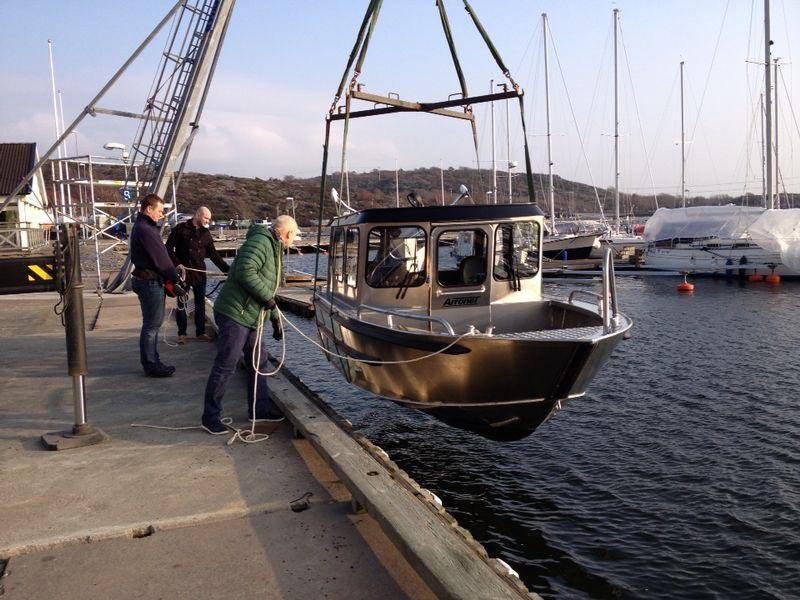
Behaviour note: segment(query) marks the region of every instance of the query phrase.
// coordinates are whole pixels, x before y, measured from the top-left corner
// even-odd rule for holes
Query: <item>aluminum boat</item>
[[[350,383],[401,404],[430,414],[449,424],[498,440],[512,440],[526,437],[569,400],[583,396],[595,375],[633,325],[630,319],[618,311],[611,252],[605,253],[602,293],[575,290],[566,298],[544,298],[542,292],[543,213],[534,203],[499,205],[434,206],[364,210],[333,218],[330,224],[330,249],[327,285],[314,293],[317,328],[330,360]]]

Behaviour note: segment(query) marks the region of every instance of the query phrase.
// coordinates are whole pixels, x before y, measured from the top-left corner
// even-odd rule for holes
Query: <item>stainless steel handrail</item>
[[[390,328],[394,328],[394,323],[392,317],[396,317],[427,322],[434,322],[440,324],[451,336],[456,334],[449,322],[443,318],[426,315],[418,315],[367,305],[360,305],[357,310],[357,318],[362,319],[362,310],[369,310],[381,314],[387,315],[387,323]]]
[[[619,322],[618,315],[618,306],[615,281],[615,274],[612,250],[606,246],[603,255],[602,294],[586,290],[572,290],[568,298],[568,302],[572,304],[574,300],[575,296],[584,295],[590,296],[598,301],[598,308],[601,314],[603,322],[604,333],[610,333]]]
[[[618,322],[618,312],[615,279],[615,272],[612,252],[610,248],[605,247],[603,257],[603,297],[602,308],[604,332],[608,334]]]
[[[485,293],[486,289],[485,285],[481,285],[479,288],[467,289],[456,290],[450,291],[442,291],[441,289],[437,289],[436,294],[437,297],[450,296],[466,294],[476,294]]]

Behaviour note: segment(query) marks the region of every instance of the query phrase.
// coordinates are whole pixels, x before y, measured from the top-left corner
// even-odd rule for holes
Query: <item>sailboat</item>
[[[556,221],[552,150],[551,145],[551,132],[548,51],[548,36],[547,13],[542,13],[545,96],[546,122],[546,140],[548,164],[548,180],[547,189],[549,209],[549,222],[545,223],[542,254],[545,259],[562,261],[588,259],[596,251],[600,249],[600,233],[594,231],[571,233],[559,232]]]
[[[659,208],[647,222],[644,234],[648,244],[645,254],[645,262],[648,268],[701,275],[742,274],[757,272],[764,274],[772,273],[785,277],[800,277],[800,209],[776,209],[773,192],[771,55],[769,0],[764,1],[765,40],[764,145],[765,188],[763,208],[731,205],[717,207],[709,206],[686,207],[684,135],[682,126],[682,208],[676,209]],[[683,89],[683,63],[681,63],[681,89]],[[681,111],[683,124],[683,101]]]
[[[566,298],[545,297],[542,288],[542,264],[544,215],[533,197],[533,179],[524,121],[523,91],[510,76],[468,2],[464,4],[512,88],[482,96],[469,96],[454,46],[442,0],[436,2],[437,7],[463,91],[460,98],[424,103],[360,92],[356,82],[377,13],[372,2],[327,118],[320,197],[320,215],[324,209],[327,156],[331,122],[349,119],[396,112],[422,112],[469,120],[474,128],[472,104],[516,97],[520,106],[529,202],[508,204],[458,204],[470,195],[466,187],[450,206],[425,206],[418,194],[408,194],[408,207],[354,210],[348,202],[336,201],[337,215],[329,223],[331,243],[326,286],[315,289],[313,299],[317,329],[327,358],[351,384],[455,426],[495,440],[523,439],[561,408],[563,403],[584,396],[591,381],[632,327],[632,320],[619,310],[610,252],[605,255],[602,293],[574,289]],[[355,56],[360,55],[342,108],[338,103]],[[369,101],[370,109],[351,111],[352,99]]]
[[[614,221],[599,238],[601,248],[610,248],[616,257],[626,252],[641,250],[646,246],[646,242],[641,235],[637,235],[633,230],[627,231],[623,229],[620,214],[620,177],[619,154],[619,87],[618,64],[618,45],[619,9],[613,9],[614,37],[614,130],[614,165],[615,181],[614,185],[615,207]]]

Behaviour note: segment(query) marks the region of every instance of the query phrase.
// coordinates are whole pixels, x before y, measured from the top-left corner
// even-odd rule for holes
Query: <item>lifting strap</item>
[[[475,25],[478,30],[501,71],[509,80],[515,90],[519,92],[519,86],[513,79],[498,52],[478,18],[476,13],[467,0],[463,0],[465,8],[471,17]]]
[[[375,27],[383,0],[372,0],[368,9],[369,25],[365,35],[360,38],[361,45],[356,65],[354,70],[353,75],[345,95],[345,118],[342,145],[341,173],[340,186],[340,192],[344,197],[344,191],[346,159],[347,140],[349,129],[351,99],[351,95],[357,84],[357,80],[361,71],[371,37]],[[347,73],[352,63],[352,59],[355,53],[355,47],[341,83],[343,84],[346,79]],[[337,202],[335,209],[338,217],[340,214],[340,206]],[[351,200],[348,195],[346,204],[351,205]],[[336,99],[334,102],[334,110],[337,101]],[[363,33],[363,23],[361,33]]]
[[[451,55],[459,82],[463,97],[468,97],[468,93],[466,81],[458,57],[454,41],[447,16],[443,0],[435,0],[438,7],[444,33]],[[475,120],[471,118],[470,122],[476,159],[476,166],[478,174],[480,188],[484,188],[480,169],[480,160],[477,129]],[[470,105],[465,107],[465,112],[472,114],[472,107]]]
[[[346,81],[354,60],[362,44],[367,28],[369,22],[375,9],[375,5],[380,3],[381,0],[370,0],[367,10],[358,33],[356,41],[350,55],[345,69],[330,109],[329,114],[334,114],[338,102],[344,89]]]
[[[519,86],[514,80],[488,35],[470,4],[468,0],[463,0],[464,5],[466,10],[469,14],[501,71],[511,84],[513,88],[518,94],[520,109],[526,167],[526,178],[528,193],[528,198],[530,203],[536,204],[535,193],[525,120],[523,94]]]
[[[328,114],[325,120],[325,140],[323,148],[323,156],[318,217],[317,246],[315,257],[314,282],[313,285],[313,295],[316,295],[320,253],[325,201],[326,178],[327,170],[328,152],[330,133],[330,119]]]

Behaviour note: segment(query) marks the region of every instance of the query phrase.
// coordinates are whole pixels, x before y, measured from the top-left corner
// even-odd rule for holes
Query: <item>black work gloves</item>
[[[179,281],[173,283],[173,287],[176,297],[187,296],[189,287],[183,279],[179,279]]]
[[[276,303],[274,299],[270,299],[265,302],[261,305],[266,309],[269,310],[276,308]]]
[[[273,338],[278,341],[282,339],[284,334],[282,324],[280,318],[276,316],[271,319],[273,330]]]

